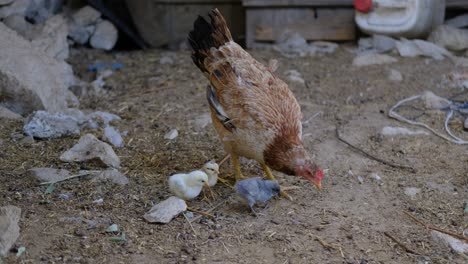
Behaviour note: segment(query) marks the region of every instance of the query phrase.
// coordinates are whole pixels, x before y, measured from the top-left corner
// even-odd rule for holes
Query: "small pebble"
[[[91,203],[95,204],[99,204],[103,203],[104,199],[103,201],[103,198],[101,198],[96,200],[95,200]]]
[[[360,184],[363,184],[363,180],[364,181],[362,176],[358,176],[357,178]]]

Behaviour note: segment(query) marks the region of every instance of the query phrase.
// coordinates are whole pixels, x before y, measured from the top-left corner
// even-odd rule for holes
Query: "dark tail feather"
[[[193,51],[192,56],[193,61],[200,70],[207,72],[203,64],[203,63],[211,47],[219,48],[221,46],[230,41],[232,41],[232,37],[225,20],[217,8],[216,8],[211,11],[209,15],[211,23],[208,23],[204,18],[200,16],[195,20],[194,25],[194,29],[189,33],[188,40],[191,46]]]

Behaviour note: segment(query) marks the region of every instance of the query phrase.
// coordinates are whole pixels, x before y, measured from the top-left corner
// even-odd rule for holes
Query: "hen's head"
[[[274,142],[264,153],[265,160],[268,166],[275,170],[291,175],[301,176],[310,182],[320,190],[321,190],[321,181],[323,177],[323,172],[316,164],[312,162],[308,154],[304,148],[301,142],[296,142],[292,143],[285,140]]]

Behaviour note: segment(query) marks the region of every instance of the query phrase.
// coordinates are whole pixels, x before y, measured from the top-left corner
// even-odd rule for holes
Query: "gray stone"
[[[27,120],[23,128],[23,130],[26,135],[44,139],[49,138],[57,138],[80,134],[80,128],[78,124],[78,120],[71,116],[60,113],[51,114],[47,112],[43,111],[37,111],[30,116]]]
[[[64,179],[70,176],[70,172],[69,171],[64,169],[44,168],[33,168],[29,170],[33,176],[39,180],[39,181],[44,182],[59,181]]]
[[[400,56],[405,57],[413,57],[422,56],[431,57],[437,60],[441,60],[445,57],[450,57],[453,55],[444,48],[441,47],[430,42],[416,39],[417,40],[408,40],[403,38],[397,42],[396,46]]]
[[[464,128],[467,129],[468,129],[468,118],[466,118],[464,122]]]
[[[14,0],[10,5],[2,6],[0,9],[0,19],[3,19],[11,15],[16,14],[24,16],[26,15],[26,12],[32,3],[30,0]]]
[[[15,206],[4,206],[0,208],[0,256],[5,256],[18,238],[20,233],[19,234],[20,229],[18,223],[20,219],[21,215],[21,209]]]
[[[447,25],[453,27],[459,28],[468,26],[468,14],[465,14],[458,16],[451,19],[445,21],[445,25]]]
[[[0,6],[8,5],[12,3],[14,0],[0,0]]]
[[[441,25],[434,30],[429,36],[428,40],[436,44],[441,47],[451,50],[458,51],[464,50],[468,48],[468,29],[460,29],[453,27],[445,25]]]
[[[368,54],[357,55],[359,56],[355,57],[352,64],[359,67],[362,66],[376,65],[383,64],[387,64],[397,62],[397,59],[387,55],[382,54],[370,53],[366,53]]]
[[[14,14],[7,17],[3,20],[3,23],[10,28],[16,31],[18,34],[27,39],[30,39],[30,37],[34,28],[33,24],[27,22],[24,16],[18,14]]]
[[[97,111],[92,113],[91,113],[86,116],[86,122],[91,122],[102,123],[102,126],[108,126],[110,123],[111,122],[115,120],[120,120],[122,119],[118,116],[117,115],[106,112],[101,111]]]
[[[421,190],[420,188],[410,187],[406,187],[404,191],[405,195],[410,196],[412,198],[414,198]]]
[[[110,181],[116,184],[123,185],[129,184],[129,180],[125,175],[114,169],[108,169],[97,174],[92,180],[93,181],[97,181],[101,182]]]
[[[0,23],[0,94],[6,95],[5,99],[3,103],[6,107],[17,113],[24,115],[28,114],[36,110],[44,109],[51,112],[57,112],[67,108],[69,104],[77,104],[77,99],[68,88],[76,81],[71,66],[64,62],[60,62],[33,48],[30,42],[21,37],[14,31]]]
[[[66,22],[62,15],[56,15],[46,20],[44,24],[38,26],[39,28],[35,30],[34,36],[32,38],[32,45],[44,52],[48,55],[59,60],[63,60],[68,58],[69,54],[69,50],[67,38],[68,32],[68,27]]]
[[[124,146],[123,139],[119,131],[115,129],[115,128],[111,126],[107,126],[104,130],[104,140],[105,140],[111,144],[116,147],[122,147]]]
[[[398,71],[394,69],[391,69],[388,75],[388,79],[392,81],[396,81],[399,82],[403,80],[403,78],[402,74]]]
[[[55,14],[57,14],[61,9],[65,0],[32,0],[29,5],[27,9],[25,14],[29,21],[35,24],[40,24],[44,22]]]
[[[72,21],[71,20],[68,24],[69,29],[68,36],[74,41],[79,44],[85,44],[89,41],[90,37],[94,32],[96,27],[94,25],[90,25],[85,27],[77,24]]]
[[[173,139],[177,138],[178,134],[178,130],[177,129],[173,129],[171,130],[164,135],[164,138],[169,140],[173,140]]]
[[[65,152],[60,156],[60,160],[67,162],[95,162],[99,165],[105,167],[109,167],[118,168],[120,165],[120,160],[110,145],[97,139],[94,135],[90,134],[86,134],[80,138],[79,142],[70,149]]]
[[[396,40],[390,37],[382,35],[374,35],[372,38],[372,43],[373,47],[377,52],[381,53],[388,52],[392,50],[396,47]]]
[[[449,107],[451,104],[451,102],[450,101],[446,99],[436,95],[430,91],[424,91],[421,98],[423,100],[426,108],[431,109],[441,109]]]
[[[96,23],[101,16],[101,13],[92,7],[87,5],[83,7],[74,13],[71,17],[74,23],[75,23],[80,26],[85,27]]]
[[[172,196],[167,199],[152,207],[144,216],[145,220],[151,223],[168,223],[175,217],[181,213],[187,210],[187,205],[185,201],[175,196]]]
[[[90,44],[93,48],[107,50],[111,50],[114,46],[116,44],[118,36],[118,32],[115,26],[110,22],[106,20],[103,20],[96,25],[96,28],[90,40]]]
[[[20,115],[15,113],[8,109],[4,107],[0,106],[0,118],[11,119],[22,119],[24,118]]]
[[[458,253],[468,253],[468,243],[464,242],[449,235],[433,230],[431,233],[432,238],[437,242],[443,245],[451,248]]]

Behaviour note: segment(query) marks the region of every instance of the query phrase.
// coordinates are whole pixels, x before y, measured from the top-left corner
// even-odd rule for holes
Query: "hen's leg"
[[[271,180],[277,182],[276,178],[275,178],[270,169],[268,166],[263,164],[262,166],[265,173],[266,173],[268,181],[269,180]],[[284,197],[292,201],[293,200],[291,196],[285,191],[280,188],[281,189],[280,194]]]
[[[235,171],[235,178],[237,183],[239,181],[246,178],[247,177],[243,176],[241,170],[239,160],[239,156],[235,155],[236,154],[231,154],[231,157]]]

